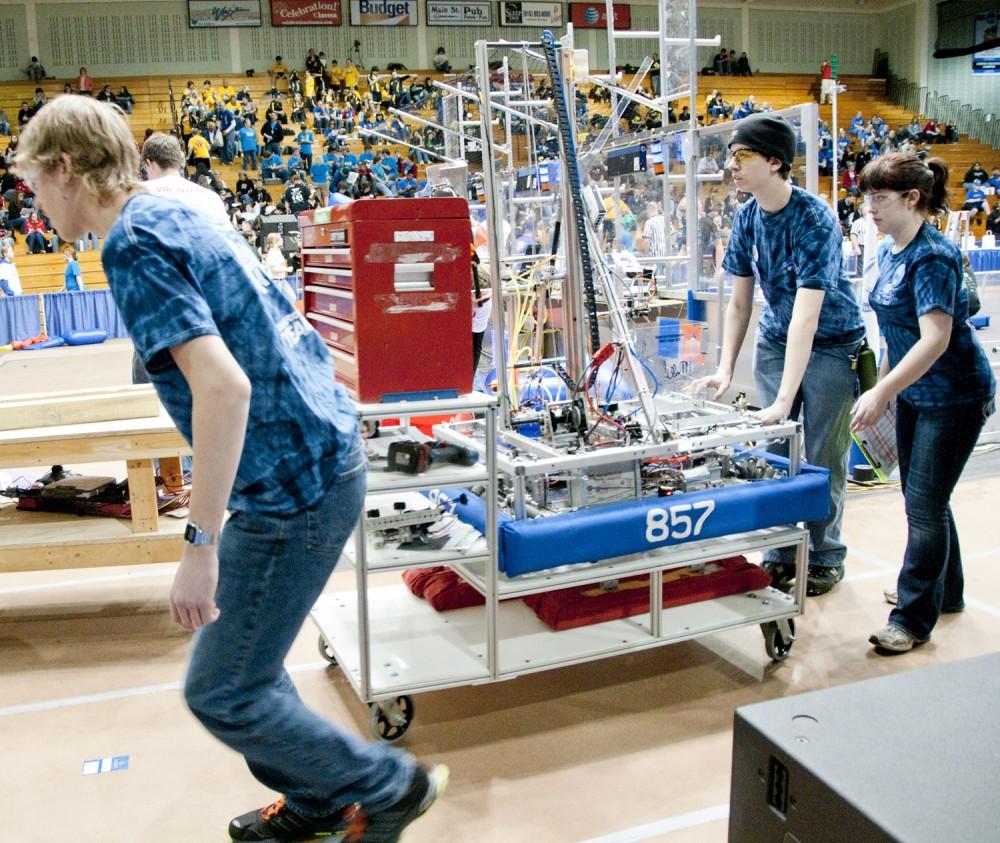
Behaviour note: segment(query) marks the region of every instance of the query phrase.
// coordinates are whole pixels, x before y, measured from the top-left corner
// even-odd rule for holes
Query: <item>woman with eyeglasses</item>
[[[969,301],[962,279],[962,253],[929,220],[949,209],[946,163],[936,158],[924,162],[912,154],[894,153],[872,161],[860,175],[860,186],[878,229],[888,237],[878,252],[878,279],[869,297],[887,344],[878,383],[857,401],[852,412],[852,430],[858,432],[874,425],[895,398],[899,467],[908,525],[907,545],[895,592],[886,592],[887,601],[895,604],[886,625],[869,638],[879,653],[903,653],[928,640],[940,614],[960,612],[964,608],[961,551],[949,500],[986,420],[994,409],[995,382],[989,362],[968,325]]]

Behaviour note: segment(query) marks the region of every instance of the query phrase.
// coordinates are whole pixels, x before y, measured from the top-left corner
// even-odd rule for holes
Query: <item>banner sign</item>
[[[996,12],[975,15],[974,45],[978,45],[997,39],[1000,28],[1000,15]],[[1000,46],[974,53],[972,57],[973,73],[977,74],[994,73],[1000,73]]]
[[[607,22],[606,5],[602,3],[570,3],[570,18],[574,27],[580,29],[607,29]],[[613,3],[614,28],[624,30],[630,29],[630,6],[626,4]]]
[[[341,26],[342,22],[342,9],[341,0],[271,0],[271,23],[272,27],[311,25]]]
[[[350,8],[351,12],[350,24],[354,26],[405,26],[416,27],[418,23],[418,0],[351,0]]]
[[[233,2],[215,2],[211,0],[188,0],[189,26],[193,28],[242,27],[258,27],[262,25],[260,0],[233,0]]]
[[[492,26],[491,2],[439,2],[439,0],[427,0],[426,12],[427,16],[427,26]]]
[[[562,3],[520,2],[513,0],[509,3],[504,0],[500,4],[501,25],[508,26],[559,27],[563,25]]]

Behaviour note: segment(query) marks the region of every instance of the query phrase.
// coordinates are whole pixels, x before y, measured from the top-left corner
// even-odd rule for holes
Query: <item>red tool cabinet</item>
[[[470,222],[466,200],[454,198],[364,199],[345,205],[305,212],[298,216],[301,237],[305,316],[323,337],[334,358],[336,377],[361,401],[370,402],[435,397],[452,397],[472,390]]]

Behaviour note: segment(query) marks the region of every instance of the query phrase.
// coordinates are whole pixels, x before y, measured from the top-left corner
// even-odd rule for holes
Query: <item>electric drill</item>
[[[478,462],[479,456],[475,450],[452,445],[441,441],[430,443],[423,443],[412,440],[405,440],[390,443],[388,451],[388,470],[409,474],[417,474],[426,472],[432,463],[449,463],[466,466],[471,466]]]

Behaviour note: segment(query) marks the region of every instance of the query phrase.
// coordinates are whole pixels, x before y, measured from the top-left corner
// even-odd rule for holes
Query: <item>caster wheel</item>
[[[768,622],[761,625],[767,655],[774,661],[779,662],[788,657],[795,640],[795,622],[790,618],[787,622],[790,633],[790,637],[786,640],[778,622]]]
[[[318,639],[318,649],[321,656],[332,665],[337,666],[338,662],[334,653],[321,634]]]
[[[391,700],[370,704],[369,727],[372,734],[376,739],[388,742],[394,742],[399,740],[406,734],[414,716],[414,705],[411,697],[404,695]]]

